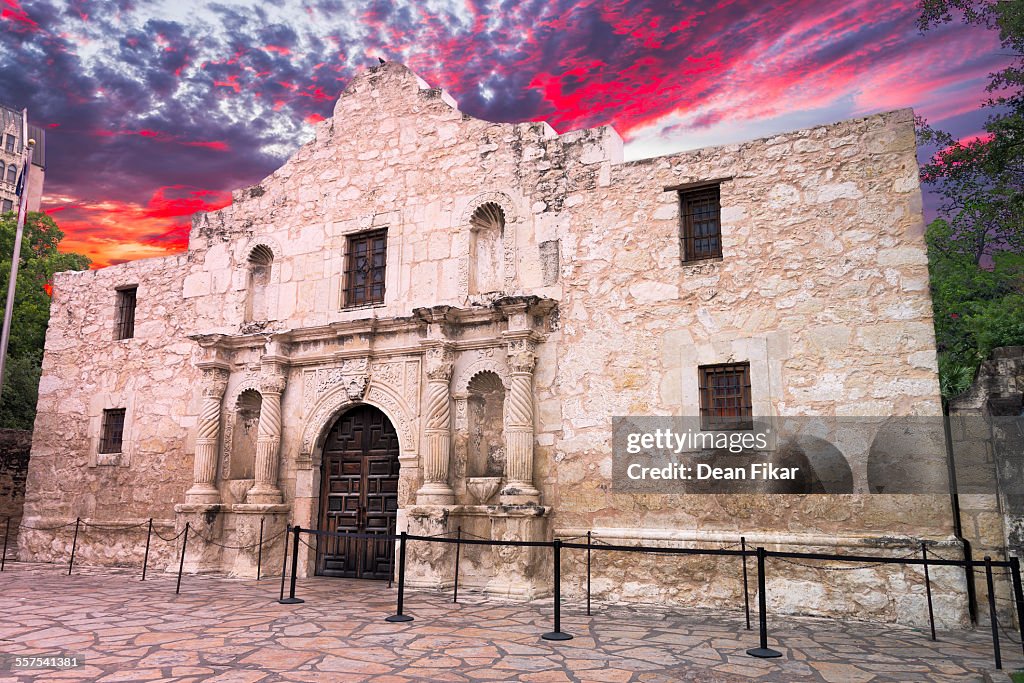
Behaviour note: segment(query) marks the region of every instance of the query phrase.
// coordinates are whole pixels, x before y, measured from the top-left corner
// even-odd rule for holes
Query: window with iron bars
[[[386,244],[386,229],[353,235],[348,237],[345,282],[344,307],[353,307],[383,303],[385,290]]]
[[[720,206],[720,189],[718,185],[679,191],[681,220],[682,261],[687,262],[722,257]]]
[[[117,290],[117,313],[115,329],[115,340],[134,338],[134,333],[137,287],[128,287]]]
[[[749,363],[735,363],[729,364],[699,366],[699,381],[701,428],[705,430],[748,430],[753,428],[753,421]]]
[[[101,438],[99,448],[99,453],[120,453],[122,450],[124,426],[126,411],[123,407],[116,409],[104,409],[103,414]]]

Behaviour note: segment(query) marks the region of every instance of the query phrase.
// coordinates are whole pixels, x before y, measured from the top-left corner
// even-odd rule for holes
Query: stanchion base
[[[553,632],[548,632],[541,635],[542,639],[553,641],[565,641],[573,639],[572,635],[564,632],[558,631]]]
[[[302,599],[290,597],[289,598],[279,599],[279,604],[296,604],[302,603],[306,602]]]
[[[385,621],[393,623],[396,623],[413,621],[414,618],[412,616],[404,614],[395,614],[385,618]]]
[[[770,648],[763,648],[759,647],[746,650],[748,655],[759,658],[777,658],[782,656],[782,653]]]

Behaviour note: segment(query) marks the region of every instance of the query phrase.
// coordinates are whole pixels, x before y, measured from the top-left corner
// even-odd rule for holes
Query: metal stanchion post
[[[997,670],[1002,670],[1002,665],[998,628],[998,621],[996,613],[996,608],[992,570],[991,557],[986,555],[984,558],[985,565],[991,628],[992,632],[994,653],[995,666]]]
[[[1022,585],[1020,562],[1019,558],[1015,556],[1010,558],[1012,580],[1014,592],[1015,604],[1018,621],[1018,628],[1021,634],[1024,634],[1024,588]],[[1022,635],[1022,648],[1024,648],[1024,635]]]
[[[977,614],[978,610],[975,579],[973,564],[972,548],[970,542],[966,539],[961,539],[963,548],[964,559],[966,563],[965,567],[969,616],[972,625],[977,625]]]
[[[572,635],[561,631],[560,624],[560,557],[562,541],[556,538],[553,542],[554,598],[554,631],[542,634],[541,638],[546,640],[557,641],[563,641],[573,639]]]
[[[748,649],[746,654],[760,658],[772,658],[781,657],[782,653],[768,647],[767,636],[766,607],[765,550],[762,546],[756,549],[757,554],[759,615],[759,647]]]
[[[257,580],[258,582],[261,578],[262,549],[264,530],[264,518],[261,516],[260,522],[257,563]]]
[[[180,588],[184,562],[187,546],[188,535],[190,527],[190,523],[186,522],[183,535],[183,540],[179,562],[179,568],[176,587],[176,594],[180,594]]]
[[[589,529],[587,535],[587,578],[586,601],[586,612],[587,616],[591,616],[591,555],[592,533]]]
[[[458,593],[460,560],[461,540],[461,526],[457,526],[457,539],[455,555],[455,571],[454,578],[453,603],[457,603]]]
[[[73,545],[70,558],[68,572],[68,576],[71,576],[76,551],[77,545],[77,539],[79,534],[80,518],[76,518],[75,528],[73,540]]]
[[[935,623],[934,619],[932,595],[930,583],[930,577],[928,565],[928,559],[926,546],[923,541],[921,544],[926,589],[926,593],[928,612],[930,626],[931,640],[935,642],[936,638]]]
[[[281,579],[279,603],[284,600],[284,590],[287,573],[288,547],[288,537],[291,532],[291,528],[290,523],[286,523],[286,532],[283,538],[284,554]]]
[[[141,580],[144,581],[146,577],[152,532],[153,528],[153,519],[149,518],[146,543],[144,555],[144,561],[142,571],[142,576]]]
[[[394,566],[395,549],[394,540],[394,530],[390,530],[389,535],[393,537],[389,539],[389,555],[392,566],[388,576],[387,588],[391,589],[393,581],[395,567]]]
[[[742,555],[742,572],[743,580],[744,602],[746,629],[751,631],[749,593],[747,560],[745,538],[741,536],[740,542]]]
[[[11,518],[9,515],[6,520],[6,525],[4,538],[3,549],[2,555],[0,555],[0,571],[4,570],[5,563],[8,544],[8,540],[10,531],[10,522]]]
[[[301,527],[297,525],[292,530],[294,534],[293,541],[292,561],[289,596],[278,601],[282,604],[296,604],[303,603],[304,599],[299,599],[295,597],[295,593],[297,578],[297,567]]]
[[[414,617],[404,614],[404,594],[405,578],[406,554],[407,532],[403,530],[400,535],[399,546],[399,564],[398,585],[397,608],[396,614],[386,617],[385,621],[394,623],[412,621]]]

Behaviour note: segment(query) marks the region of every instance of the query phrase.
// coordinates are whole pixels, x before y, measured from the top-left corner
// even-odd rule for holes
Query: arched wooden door
[[[385,414],[373,406],[363,405],[348,411],[338,418],[325,440],[322,459],[319,528],[326,531],[342,531],[375,534],[394,534],[398,504],[399,443],[396,431]],[[385,539],[350,539],[319,537],[317,572],[322,575],[352,578],[388,579],[393,569],[393,543]]]

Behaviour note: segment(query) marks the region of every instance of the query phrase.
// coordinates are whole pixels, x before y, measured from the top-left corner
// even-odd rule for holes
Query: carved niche
[[[463,244],[468,253],[459,261],[458,275],[460,291],[470,294],[483,294],[497,290],[509,294],[517,290],[516,253],[516,234],[518,225],[523,219],[509,196],[500,192],[488,192],[477,196],[468,205],[460,223],[469,230],[469,239]]]

